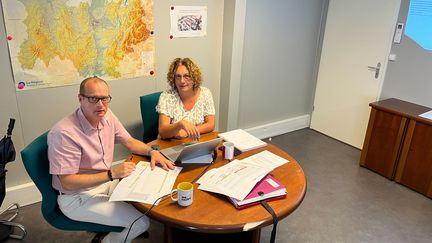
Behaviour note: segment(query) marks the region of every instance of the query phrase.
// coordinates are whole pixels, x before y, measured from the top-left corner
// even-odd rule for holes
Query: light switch
[[[394,43],[400,44],[402,35],[403,31],[404,25],[403,23],[397,23],[396,28],[395,34],[394,37]]]

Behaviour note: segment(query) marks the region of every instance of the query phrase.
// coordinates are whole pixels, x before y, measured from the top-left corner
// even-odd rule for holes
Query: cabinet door
[[[390,179],[393,179],[399,154],[404,133],[407,122],[406,118],[395,114],[372,108],[366,135],[364,144],[360,160],[360,165],[370,169]]]
[[[432,126],[413,120],[411,120],[408,128],[403,147],[399,164],[398,166],[395,180],[400,183],[432,198]]]

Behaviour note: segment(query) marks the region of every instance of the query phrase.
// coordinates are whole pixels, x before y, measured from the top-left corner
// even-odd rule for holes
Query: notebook
[[[260,203],[261,200],[270,201],[285,198],[287,193],[285,186],[276,179],[272,175],[268,174],[259,182],[257,184],[247,196],[242,200],[238,200],[232,197],[228,197],[233,204],[236,208],[240,209],[252,206]]]
[[[236,148],[242,152],[248,151],[253,149],[262,147],[267,145],[268,144],[247,132],[241,129],[237,129],[235,130],[234,130],[223,133],[218,134],[218,136],[224,139],[225,141],[232,142]]]
[[[204,164],[211,163],[213,159],[212,153],[220,143],[222,140],[222,138],[217,138],[202,142],[190,143],[186,143],[160,150],[160,153],[164,155],[168,159],[176,163],[200,163]]]

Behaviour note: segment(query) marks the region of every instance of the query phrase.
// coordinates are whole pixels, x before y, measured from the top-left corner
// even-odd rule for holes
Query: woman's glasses
[[[188,81],[189,79],[190,81],[191,77],[189,74],[179,75],[181,74],[175,74],[175,76],[174,76],[176,80],[181,80],[182,78]]]
[[[112,99],[113,98],[109,95],[110,96],[99,96],[101,97],[95,96],[88,96],[83,94],[79,94],[82,96],[86,98],[87,98],[90,103],[99,103],[97,102],[102,101],[102,103],[109,103]]]

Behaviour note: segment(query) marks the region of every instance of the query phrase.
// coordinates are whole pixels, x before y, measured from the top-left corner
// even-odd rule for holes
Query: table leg
[[[165,224],[164,225],[164,243],[173,243],[173,228]]]
[[[215,234],[194,232],[186,230],[179,229],[168,225],[164,225],[164,243],[200,243],[204,242],[209,243],[230,242],[243,243],[260,243],[260,239],[261,229],[257,229],[249,231],[244,232]]]
[[[251,233],[251,242],[254,243],[260,243],[260,237],[261,229],[255,229],[257,230],[253,230],[249,233]]]

